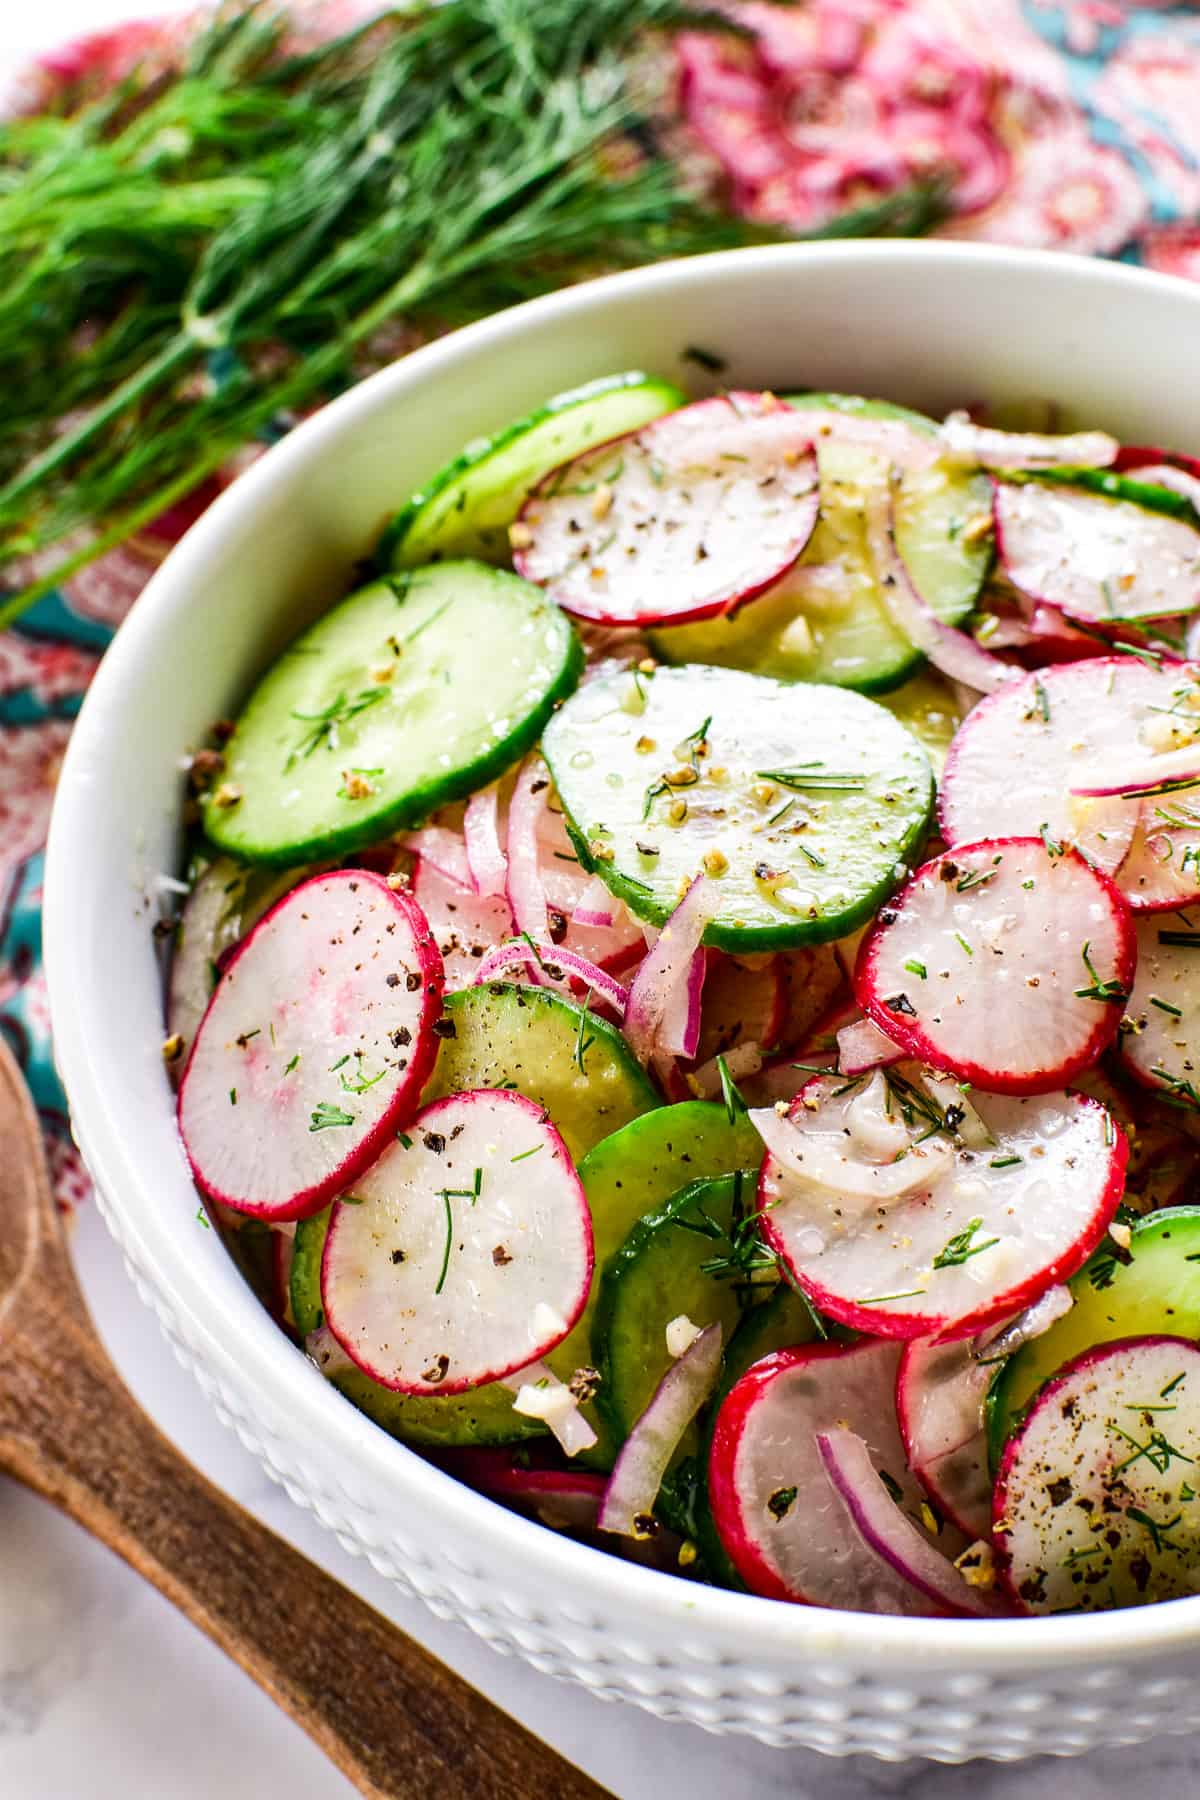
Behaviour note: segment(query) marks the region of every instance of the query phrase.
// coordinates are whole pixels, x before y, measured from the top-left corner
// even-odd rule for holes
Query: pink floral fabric
[[[1153,268],[1200,281],[1200,13],[1194,5],[1109,0],[949,0],[724,0],[727,15],[751,36],[688,32],[678,39],[672,85],[684,126],[670,136],[719,199],[749,217],[806,231],[844,210],[936,173],[949,183],[954,202],[944,235],[1135,259]],[[216,482],[141,538],[82,571],[0,639],[0,1025],[21,1058],[46,1125],[57,1192],[65,1209],[82,1199],[87,1183],[67,1131],[65,1103],[53,1067],[40,950],[42,854],[54,785],[75,710],[110,637],[167,549],[222,483]],[[177,22],[128,26],[66,47],[27,73],[12,100],[33,110],[65,87],[102,90],[133,67],[171,59],[192,26]],[[309,0],[297,7],[297,39],[309,42],[376,9],[375,0]],[[222,479],[231,479],[259,450],[249,445]],[[408,347],[402,332],[393,336],[387,354]]]

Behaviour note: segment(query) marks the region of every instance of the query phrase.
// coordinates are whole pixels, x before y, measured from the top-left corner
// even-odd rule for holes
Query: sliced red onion
[[[479,985],[495,979],[515,965],[527,965],[535,958],[539,968],[553,982],[556,970],[582,983],[611,1006],[620,1018],[624,1018],[629,999],[629,989],[608,973],[575,952],[550,943],[530,944],[522,938],[495,946],[479,962],[474,984]]]
[[[473,885],[466,847],[462,837],[456,832],[442,826],[428,826],[406,834],[402,841],[403,847],[425,859],[444,875],[465,889],[471,890]]]
[[[524,1416],[541,1420],[557,1439],[565,1454],[570,1457],[592,1447],[597,1441],[596,1434],[579,1410],[579,1403],[569,1386],[561,1381],[543,1361],[536,1361],[502,1379],[502,1385],[515,1394],[513,1410]]]
[[[474,890],[481,896],[496,896],[505,893],[507,876],[507,858],[501,843],[499,821],[499,783],[493,782],[472,796],[466,806],[463,826],[466,858]]]
[[[867,545],[877,573],[880,591],[893,623],[940,672],[952,680],[980,693],[993,693],[1025,672],[988,653],[969,635],[942,622],[914,584],[895,543],[889,494],[881,487],[868,495],[865,511]]]
[[[597,1520],[601,1530],[632,1537],[638,1535],[638,1521],[652,1514],[666,1469],[686,1430],[715,1386],[721,1365],[722,1331],[719,1323],[706,1327],[663,1377],[618,1455]]]
[[[700,948],[704,930],[720,904],[714,884],[701,875],[695,878],[646,955],[632,980],[624,1026],[626,1036],[639,1059],[648,1064],[657,1052],[687,1057],[694,1056],[699,1039],[701,998],[705,960]]]
[[[1162,462],[1130,466],[1122,462],[1122,471],[1137,481],[1163,487],[1190,500],[1195,508],[1200,513],[1200,466],[1192,459],[1186,459],[1191,467],[1181,467]]]
[[[1107,773],[1098,770],[1072,782],[1069,791],[1072,796],[1092,798],[1138,798],[1155,792],[1166,783],[1182,786],[1193,784],[1200,785],[1200,743],[1183,746],[1175,750],[1134,758],[1119,771],[1114,768]]]
[[[931,1187],[949,1172],[955,1157],[950,1144],[933,1137],[914,1147],[898,1161],[874,1164],[846,1155],[840,1140],[828,1133],[802,1131],[793,1121],[773,1108],[752,1109],[747,1116],[769,1151],[784,1170],[808,1182],[848,1198],[884,1204]]]
[[[863,1018],[844,1026],[837,1032],[838,1064],[840,1072],[848,1076],[855,1076],[900,1060],[905,1052],[869,1019]]]
[[[509,806],[507,838],[507,895],[517,930],[526,933],[537,942],[549,938],[548,904],[539,861],[538,826],[546,808],[550,777],[540,759],[532,756],[521,767]]]
[[[1108,467],[1116,461],[1120,448],[1118,441],[1102,431],[1088,431],[1067,435],[1045,435],[1030,433],[1011,433],[978,425],[963,411],[949,414],[939,431],[939,439],[946,453],[953,459],[985,467],[1034,470],[1059,467],[1088,468]]]
[[[614,900],[598,875],[589,882],[575,905],[572,917],[574,924],[581,927],[608,928],[614,924]]]
[[[970,1587],[952,1564],[936,1550],[892,1499],[873,1464],[865,1441],[842,1426],[817,1434],[817,1446],[830,1483],[843,1504],[866,1550],[901,1576],[928,1599],[954,1613],[993,1617],[999,1610],[997,1603],[978,1589]]]
[[[1024,1344],[1041,1335],[1069,1311],[1074,1303],[1070,1288],[1064,1284],[1056,1284],[1045,1291],[1035,1303],[1002,1327],[992,1336],[982,1335],[976,1342],[976,1352],[981,1355],[986,1351],[988,1359],[1012,1354]]]

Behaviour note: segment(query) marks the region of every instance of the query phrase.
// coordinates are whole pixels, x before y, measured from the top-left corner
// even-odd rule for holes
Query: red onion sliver
[[[951,1563],[929,1543],[887,1492],[862,1437],[844,1428],[834,1427],[817,1435],[817,1446],[830,1483],[843,1504],[866,1549],[900,1575],[928,1599],[954,1613],[993,1616],[1000,1610],[997,1603],[978,1589],[970,1587]]]
[[[402,841],[403,847],[428,861],[445,876],[465,889],[471,890],[473,885],[466,847],[462,838],[458,833],[442,826],[428,826],[406,834]]]
[[[507,876],[507,859],[500,840],[499,819],[499,783],[493,782],[472,796],[466,806],[463,826],[466,858],[474,890],[481,896],[496,896],[505,893]]]
[[[947,417],[938,434],[944,452],[953,459],[989,468],[1026,469],[1032,470],[1058,467],[1089,468],[1107,467],[1116,461],[1120,447],[1116,439],[1103,432],[1089,431],[1068,435],[1045,435],[1030,433],[1012,433],[977,425],[964,412],[954,412]]]
[[[872,1022],[864,1017],[845,1026],[837,1032],[838,1064],[840,1072],[848,1076],[855,1076],[900,1060],[906,1053]]]
[[[507,842],[508,861],[507,894],[517,930],[526,933],[537,942],[549,938],[547,898],[539,864],[538,826],[545,809],[550,778],[539,758],[531,757],[521,766],[509,807]]]
[[[1195,508],[1200,512],[1200,477],[1184,469],[1165,464],[1153,464],[1127,468],[1122,471],[1137,481],[1166,488],[1190,500]]]
[[[575,906],[572,917],[573,923],[581,927],[608,928],[614,924],[614,900],[601,879],[596,875],[587,885]]]
[[[537,1361],[501,1379],[501,1384],[515,1394],[514,1409],[524,1415],[542,1420],[557,1439],[565,1454],[570,1457],[592,1447],[597,1441],[596,1434],[579,1410],[579,1404],[568,1385],[562,1382],[544,1362]]]
[[[1074,796],[1097,798],[1117,797],[1135,799],[1158,790],[1162,784],[1200,785],[1200,744],[1189,744],[1174,750],[1151,755],[1134,756],[1122,770],[1111,768],[1108,774],[1099,769],[1072,782],[1068,792]]]
[[[624,1018],[630,991],[613,976],[574,952],[547,942],[530,946],[523,938],[496,946],[481,959],[475,977],[475,986],[495,979],[514,965],[528,965],[535,955],[540,969],[553,981],[557,970],[581,982],[616,1011],[619,1017]]]
[[[619,1453],[598,1516],[600,1530],[636,1537],[638,1519],[652,1514],[666,1469],[686,1430],[714,1388],[721,1367],[722,1326],[715,1324],[706,1327],[677,1361],[668,1369]]]
[[[700,1005],[705,960],[700,949],[704,929],[719,907],[719,897],[711,881],[703,876],[696,877],[644,958],[631,984],[624,1028],[632,1048],[643,1063],[649,1063],[657,1050],[671,1055],[694,1056],[699,1039]]]
[[[883,487],[869,493],[865,511],[867,544],[877,573],[879,589],[894,624],[948,678],[980,693],[992,693],[1025,672],[988,653],[969,635],[943,623],[916,588],[894,541],[890,497]]]

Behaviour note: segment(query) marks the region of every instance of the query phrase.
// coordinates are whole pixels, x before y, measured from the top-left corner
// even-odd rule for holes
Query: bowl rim
[[[183,1233],[166,1230],[160,1178],[139,1160],[136,1136],[122,1127],[120,1068],[99,1067],[88,1056],[88,963],[77,908],[96,905],[96,891],[80,884],[72,858],[85,814],[95,811],[95,757],[136,693],[147,655],[171,618],[188,605],[208,561],[264,498],[290,486],[296,473],[334,447],[360,415],[402,397],[412,380],[451,370],[464,350],[497,349],[553,320],[602,308],[611,295],[637,289],[649,298],[751,266],[769,275],[833,264],[861,273],[914,263],[928,266],[975,265],[1011,282],[1028,276],[1079,284],[1095,298],[1112,289],[1142,290],[1150,297],[1194,295],[1200,326],[1200,290],[1173,276],[1059,252],[947,241],[859,240],[725,251],[604,276],[494,314],[411,352],[340,395],[282,439],[215,501],[158,568],[102,659],[74,727],[58,782],[48,838],[44,890],[44,953],[56,1058],[91,1174],[107,1200],[110,1227],[133,1261],[164,1292],[189,1342],[204,1341],[209,1358],[271,1415],[288,1415],[326,1457],[433,1510],[444,1538],[498,1569],[535,1567],[542,1590],[634,1626],[643,1610],[726,1653],[697,1660],[733,1663],[762,1654],[842,1659],[903,1678],[913,1664],[1032,1673],[1117,1655],[1127,1659],[1190,1649],[1200,1640],[1200,1595],[1117,1612],[994,1620],[910,1618],[787,1604],[679,1579],[577,1543],[498,1505],[391,1438],[327,1383],[242,1284],[214,1297],[187,1258]],[[463,1568],[447,1549],[447,1569]]]

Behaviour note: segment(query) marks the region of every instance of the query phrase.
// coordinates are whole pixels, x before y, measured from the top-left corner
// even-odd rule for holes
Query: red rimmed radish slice
[[[1015,483],[996,481],[994,504],[998,550],[1005,575],[1022,593],[1060,609],[1066,616],[1102,626],[1121,621],[1165,618],[1192,612],[1200,602],[1200,531],[1183,521],[1132,503],[1072,487],[1035,482]]]
[[[294,889],[265,916],[229,961],[199,1029],[181,1085],[178,1114],[181,1135],[198,1184],[207,1195],[241,1212],[272,1220],[300,1219],[318,1210],[374,1160],[415,1107],[437,1052],[436,1024],[443,990],[442,963],[425,917],[412,897],[362,869],[322,874]]]
[[[850,1347],[822,1344],[775,1352],[752,1365],[721,1403],[712,1439],[708,1472],[710,1505],[722,1545],[751,1591],[767,1597],[862,1611],[902,1612],[925,1616],[940,1610],[894,1570],[866,1555],[859,1535],[826,1475],[817,1440],[820,1433],[844,1426],[863,1438],[884,1492],[897,1495],[916,1520],[923,1523],[922,1494],[908,1470],[895,1419],[894,1396],[899,1347],[882,1340],[866,1339]],[[953,1556],[962,1543],[943,1528],[941,1536]]]
[[[565,1337],[585,1305],[593,1268],[592,1230],[586,1198],[565,1145],[541,1108],[514,1091],[483,1090],[448,1096],[429,1105],[333,1209],[322,1263],[321,1292],[328,1326],[347,1353],[375,1382],[405,1393],[453,1393],[506,1377],[544,1355]]]
[[[1147,796],[1160,796],[1200,786],[1200,741],[1151,755],[1127,752],[1123,760],[1111,768],[1078,772],[1069,791],[1073,797],[1139,800]]]
[[[1136,953],[1132,916],[1113,883],[1072,850],[1050,851],[1040,838],[999,838],[956,847],[925,864],[884,908],[861,946],[855,977],[856,998],[875,1023],[910,1055],[995,1093],[1039,1093],[1062,1087],[1078,1072],[1094,1063],[1114,1038],[1135,969]]]
[[[976,424],[965,411],[950,414],[939,428],[938,436],[945,452],[952,458],[988,468],[1033,470],[1059,467],[1092,468],[1110,466],[1116,462],[1121,449],[1117,440],[1099,430],[1060,435],[1009,432]]]
[[[877,1073],[850,1086],[839,1076],[815,1077],[794,1102],[789,1117],[755,1112],[749,1116],[768,1145],[757,1191],[761,1233],[821,1312],[857,1329],[888,1337],[961,1336],[1020,1311],[1079,1268],[1103,1235],[1121,1197],[1128,1143],[1105,1109],[1083,1095],[1060,1093],[1027,1097],[973,1094],[973,1108],[993,1140],[988,1148],[972,1148],[950,1136],[954,1122],[916,1086],[921,1071],[906,1064],[904,1075]]]
[[[1182,746],[1200,724],[1200,713],[1193,713],[1188,696],[1198,689],[1193,665],[1150,667],[1131,657],[1113,657],[1046,668],[978,702],[958,730],[948,753],[939,801],[941,828],[948,844],[975,842],[986,836],[1032,836],[1044,831],[1054,843],[1074,843],[1096,866],[1113,875],[1128,855],[1137,823],[1138,806],[1119,800],[1071,799],[1070,788],[1094,769],[1118,766],[1123,758],[1140,761],[1165,733]]]
[[[837,1425],[817,1435],[817,1447],[827,1475],[865,1549],[885,1567],[890,1568],[928,1601],[936,1612],[993,1616],[999,1609],[976,1588],[969,1587],[952,1563],[935,1548],[885,1489],[862,1437]],[[874,1572],[863,1566],[863,1586],[868,1592],[874,1581]]]
[[[545,587],[559,606],[580,617],[612,624],[670,624],[711,617],[751,600],[775,583],[800,556],[816,522],[819,494],[811,424],[803,414],[764,394],[736,393],[686,406],[631,435],[591,450],[552,473],[531,496],[511,532],[515,566],[524,577]]]
[[[970,1338],[947,1343],[925,1338],[911,1341],[905,1347],[899,1367],[896,1398],[897,1414],[909,1466],[936,1506],[971,1540],[990,1537],[992,1483],[989,1469],[983,1411],[986,1395],[996,1369]]]
[[[1135,807],[1136,825],[1131,845],[1113,879],[1135,912],[1158,913],[1186,907],[1200,898],[1200,794],[1188,790],[1125,804]]]
[[[1014,1600],[1025,1613],[1052,1614],[1135,1606],[1197,1593],[1200,1580],[1200,1348],[1189,1338],[1145,1335],[1113,1341],[1078,1355],[1041,1389],[1026,1420],[1007,1444],[993,1494],[1000,1575]]]
[[[719,1323],[706,1326],[666,1372],[617,1456],[598,1517],[600,1530],[631,1537],[646,1535],[645,1521],[652,1516],[666,1470],[686,1431],[715,1386],[721,1368],[723,1331]]]
[[[455,991],[475,983],[481,963],[492,946],[509,935],[512,929],[511,912],[503,896],[483,896],[449,878],[433,863],[420,858],[412,878],[412,891],[427,919],[444,966],[446,991]]]
[[[1138,967],[1117,1043],[1124,1064],[1139,1082],[1200,1107],[1200,911],[1143,916],[1137,922]]]

